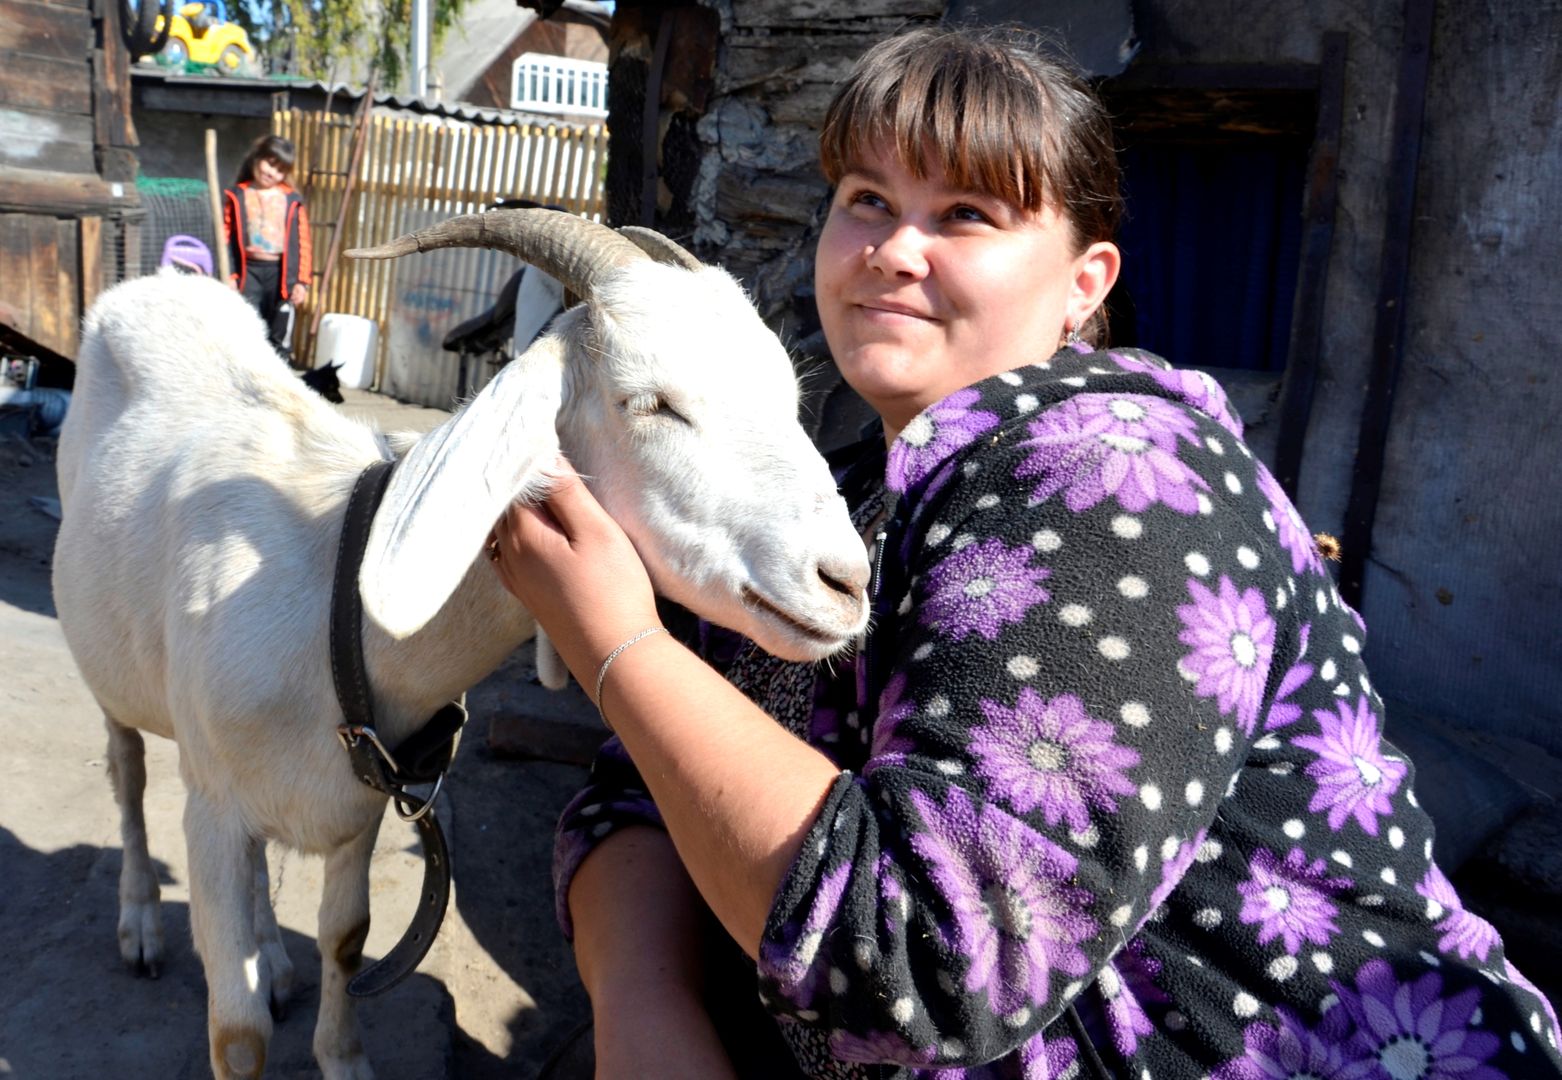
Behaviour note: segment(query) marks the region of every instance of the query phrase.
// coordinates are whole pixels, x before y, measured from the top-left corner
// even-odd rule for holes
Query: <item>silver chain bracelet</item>
[[[626,650],[643,639],[654,634],[668,632],[665,627],[655,626],[641,631],[631,636],[611,651],[602,662],[597,673],[594,700],[597,705],[601,719],[610,732],[615,730],[606,717],[601,705],[604,682],[610,666]]]

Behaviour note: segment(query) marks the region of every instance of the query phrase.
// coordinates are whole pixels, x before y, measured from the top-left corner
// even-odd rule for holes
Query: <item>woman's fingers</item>
[[[600,504],[585,486],[578,473],[561,457],[553,486],[541,509],[545,509],[566,537],[574,543],[590,530],[600,525],[607,515]]]

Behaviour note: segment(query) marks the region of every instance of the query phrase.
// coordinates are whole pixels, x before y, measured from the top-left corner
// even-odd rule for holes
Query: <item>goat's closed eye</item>
[[[658,417],[689,425],[689,420],[672,406],[663,395],[652,393],[631,395],[621,403],[621,408],[631,416],[639,418]]]

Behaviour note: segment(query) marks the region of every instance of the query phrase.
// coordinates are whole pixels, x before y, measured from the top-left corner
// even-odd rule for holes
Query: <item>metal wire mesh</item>
[[[209,189],[206,181],[184,178],[141,177],[137,181],[137,189],[146,216],[143,226],[139,268],[131,273],[151,274],[159,268],[168,238],[178,235],[192,236],[204,243],[211,254],[212,264],[216,265],[216,241],[209,203]]]

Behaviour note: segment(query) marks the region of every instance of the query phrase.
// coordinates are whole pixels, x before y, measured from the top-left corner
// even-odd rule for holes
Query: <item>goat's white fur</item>
[[[126,961],[156,966],[164,956],[157,890],[142,815],[142,731],[176,739],[189,796],[185,818],[195,943],[208,976],[211,1064],[218,1077],[259,1075],[272,1025],[267,1002],[281,1003],[293,978],[265,890],[265,837],[327,857],[319,933],[323,977],[314,1051],[326,1078],[370,1076],[345,984],[357,963],[368,919],[367,869],[385,800],[355,780],[333,732],[340,720],[326,651],[330,584],[346,497],[361,469],[391,455],[391,443],[301,386],[268,347],[258,317],[238,295],[215,282],[166,273],[109,290],[87,316],[73,406],[60,441],[59,474],[64,516],[55,556],[55,596],[63,631],[107,719],[111,776],[122,813],[119,943]],[[380,734],[394,746],[436,709],[490,672],[535,626],[479,555],[486,535],[508,502],[541,494],[561,450],[573,460],[639,548],[660,590],[785,656],[818,659],[852,639],[865,623],[866,558],[823,464],[796,423],[796,389],[786,357],[727,274],[642,263],[620,270],[592,305],[574,309],[449,422],[406,447],[374,526],[360,584],[368,616],[362,635]],[[649,394],[676,404],[684,421],[625,408]]]

